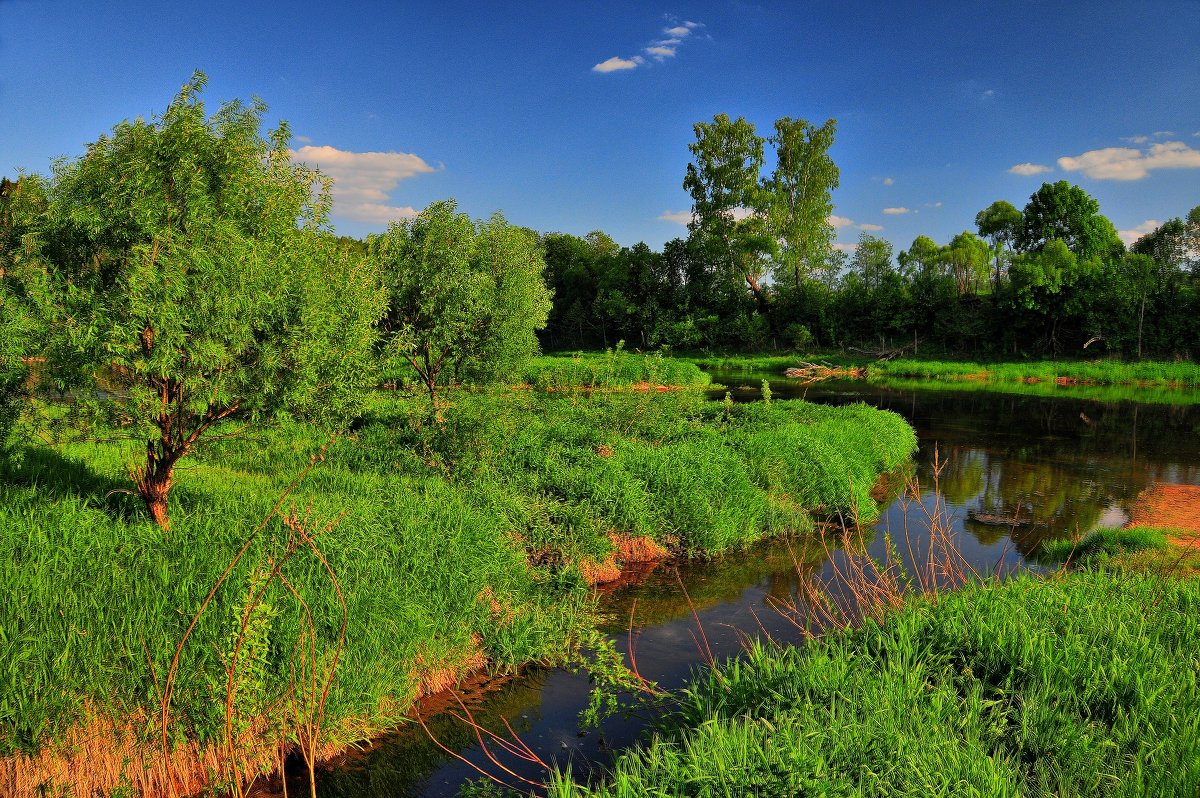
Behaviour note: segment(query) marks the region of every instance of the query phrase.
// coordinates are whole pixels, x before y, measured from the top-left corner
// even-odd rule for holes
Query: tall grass
[[[643,536],[681,554],[708,554],[748,545],[765,535],[810,531],[810,513],[874,512],[868,493],[880,473],[906,461],[916,444],[912,430],[894,415],[861,407],[837,409],[781,402],[759,407],[722,405],[695,392],[513,391],[448,393],[441,423],[431,419],[420,397],[380,393],[353,432],[328,446],[328,457],[295,488],[290,499],[314,518],[341,519],[321,540],[321,557],[289,561],[281,580],[261,581],[290,533],[277,519],[251,545],[198,621],[179,662],[170,743],[216,746],[229,737],[229,713],[213,694],[228,678],[229,641],[246,632],[247,597],[256,594],[254,689],[263,696],[281,695],[293,677],[296,629],[311,628],[311,650],[340,650],[336,677],[328,687],[323,737],[336,747],[399,721],[421,686],[484,659],[499,668],[566,657],[592,624],[582,567],[612,556],[615,535]],[[293,422],[214,447],[180,470],[173,500],[170,534],[145,519],[124,475],[135,449],[121,442],[78,442],[31,446],[0,468],[0,576],[8,594],[0,613],[0,757],[40,756],[99,718],[118,722],[148,746],[157,737],[150,719],[177,644],[210,587],[326,437],[320,429]],[[703,384],[707,379],[692,366],[616,353],[595,357],[591,386],[608,387],[645,379]],[[577,384],[553,362],[542,384]],[[337,625],[310,620],[340,618],[345,600],[344,649]],[[336,573],[341,595],[329,588],[328,571]]]
[[[620,347],[603,353],[588,353],[560,354],[535,358],[520,377],[523,381],[536,387],[555,389],[578,388],[606,389],[642,384],[653,386],[705,386],[711,381],[696,364],[686,360],[655,354],[631,353]]]
[[[1200,631],[1200,583],[1090,570],[1045,579],[1027,575],[1002,583],[975,584],[932,601],[915,601],[880,622],[869,620],[856,630],[835,633],[802,648],[755,645],[747,655],[699,676],[684,693],[678,708],[651,740],[621,754],[603,782],[583,785],[557,773],[548,790],[554,796],[846,794],[907,796],[1012,795],[1188,796],[1200,789],[1200,664],[1193,642]]]
[[[1168,540],[1171,530],[1152,527],[1139,526],[1126,528],[1098,528],[1080,538],[1062,538],[1043,542],[1035,554],[1037,561],[1048,564],[1082,563],[1103,557],[1150,550],[1165,551],[1168,546]]]
[[[170,535],[130,511],[121,495],[107,497],[88,485],[121,485],[112,469],[95,472],[69,455],[60,463],[37,468],[33,457],[0,488],[0,560],[8,598],[0,612],[0,661],[0,755],[37,754],[73,729],[99,718],[123,720],[149,716],[176,643],[209,587],[283,487],[280,478],[235,468],[215,457],[182,475],[177,499],[183,508]],[[294,499],[324,518],[347,514],[322,546],[344,588],[349,616],[345,650],[328,699],[329,739],[348,742],[398,721],[426,676],[450,670],[480,650],[502,666],[566,654],[574,629],[586,623],[583,594],[557,589],[545,574],[529,567],[524,549],[505,530],[503,519],[473,504],[462,490],[440,477],[351,471],[332,462],[297,489]],[[213,685],[225,683],[222,657],[254,577],[252,563],[267,562],[278,537],[267,536],[256,545],[198,624],[182,658],[174,705],[177,732],[203,745],[219,743],[224,725],[223,707],[213,700]],[[306,561],[287,571],[287,579],[308,597],[317,618],[341,613],[316,563]],[[271,641],[292,634],[304,620],[277,584],[263,600],[276,608],[266,633]],[[290,648],[270,644],[262,675],[262,694],[278,695],[289,680]],[[336,629],[318,629],[320,647],[331,645]],[[66,472],[81,475],[79,487],[64,486]],[[130,733],[153,736],[135,725]]]

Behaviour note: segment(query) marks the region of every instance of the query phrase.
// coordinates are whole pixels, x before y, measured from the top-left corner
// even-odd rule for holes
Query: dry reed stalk
[[[144,737],[149,719],[145,712],[141,711],[118,722],[96,713],[70,728],[57,742],[33,755],[17,755],[0,760],[0,794],[8,798],[43,798],[47,795],[109,795],[126,788],[136,795],[153,796],[200,793],[226,772],[227,753],[223,744],[202,746],[193,740],[176,746],[165,762],[160,749]],[[269,770],[279,758],[284,747],[281,740],[262,739],[238,751],[241,772]]]
[[[126,788],[137,796],[198,795],[228,774],[229,747],[225,740],[203,746],[192,740],[176,746],[170,751],[170,762],[165,762],[160,746],[145,737],[151,721],[144,709],[118,721],[89,710],[86,719],[71,727],[57,742],[32,755],[15,755],[0,760],[0,796],[7,798],[44,798],[48,795],[109,795]],[[454,686],[467,674],[484,670],[488,660],[477,647],[456,662],[420,663],[413,670],[412,681],[416,686],[410,700],[402,705],[378,707],[377,717],[401,718],[418,699],[441,693]],[[278,773],[292,745],[280,734],[257,736],[250,734],[238,738],[237,769],[240,773]],[[345,745],[330,740],[367,740],[386,730],[362,718],[347,718],[325,734],[312,757],[319,764],[345,752]],[[264,730],[270,727],[266,718],[250,719],[251,729]]]
[[[907,482],[901,496],[903,525],[901,537],[910,567],[906,565],[890,529],[885,538],[887,544],[883,557],[877,558],[868,555],[855,508],[851,511],[850,522],[838,527],[844,556],[838,557],[823,527],[819,528],[818,541],[823,548],[831,575],[823,578],[819,572],[804,572],[794,551],[790,553],[799,579],[795,598],[788,601],[768,597],[772,608],[810,639],[830,630],[851,628],[866,618],[877,620],[902,606],[913,592],[935,601],[941,591],[954,589],[982,577],[966,559],[957,545],[952,520],[938,489],[945,463],[936,449],[932,465],[932,504],[923,501],[921,487],[915,476]],[[909,526],[909,509],[915,505],[921,509],[921,527],[927,535],[924,554],[914,543],[914,533]]]

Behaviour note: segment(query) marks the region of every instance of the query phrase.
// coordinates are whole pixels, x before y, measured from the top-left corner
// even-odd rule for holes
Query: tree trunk
[[[144,469],[140,469],[135,475],[136,490],[154,521],[165,531],[170,531],[167,501],[173,478],[173,469],[178,459],[185,452],[178,450],[168,450],[162,453],[155,449],[155,441],[149,441],[147,447],[147,463]]]
[[[1138,324],[1137,355],[1139,362],[1142,358],[1143,326],[1145,303],[1145,295],[1143,294],[1140,305]]]

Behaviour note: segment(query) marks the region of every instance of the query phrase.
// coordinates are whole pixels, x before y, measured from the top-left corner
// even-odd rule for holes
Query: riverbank
[[[1176,577],[1200,577],[1200,486],[1159,482],[1141,493],[1133,505],[1129,522],[1122,528],[1100,528],[1081,537],[1058,540],[1044,546],[1038,557],[1045,563],[1076,565],[1100,565]]]
[[[804,387],[762,372],[713,372],[738,401],[760,401],[762,379],[769,379],[774,403],[801,397],[835,405],[864,401],[902,414],[920,433],[921,450],[907,474],[925,486],[918,505],[911,490],[883,499],[887,509],[863,540],[870,555],[887,558],[892,540],[906,561],[911,540],[918,564],[926,562],[925,509],[939,496],[964,555],[979,574],[1011,573],[1029,568],[1046,573],[1031,559],[1044,541],[1067,538],[1106,524],[1123,524],[1141,492],[1166,476],[1200,484],[1200,465],[1194,445],[1195,407],[1142,406],[1137,400],[1106,403],[1079,399],[1076,389],[1057,388],[1055,398],[999,395],[982,384],[963,383],[971,392],[945,390],[946,384],[913,382],[923,388],[901,391],[863,381],[836,381]],[[637,586],[607,595],[601,607],[609,619],[605,627],[623,653],[635,648],[639,672],[665,689],[676,690],[711,650],[719,661],[740,654],[748,637],[795,643],[799,631],[776,610],[797,601],[807,578],[837,578],[850,551],[825,538],[832,551],[803,545],[805,540],[758,545],[736,556],[652,570]],[[608,767],[615,753],[630,749],[661,710],[612,716],[599,728],[577,736],[574,720],[586,707],[587,676],[554,670],[537,672],[517,682],[513,696],[470,706],[476,718],[496,734],[507,735],[503,717],[544,760],[570,766],[579,779],[586,779],[589,767]],[[453,754],[430,743],[420,728],[382,741],[376,754],[329,773],[319,785],[330,794],[356,798],[383,793],[410,798],[451,798],[463,781],[477,776],[474,764],[513,784],[516,778],[497,769],[477,744],[473,729],[450,718],[432,730]],[[491,745],[491,751],[520,776],[543,783],[546,772]],[[934,449],[940,453],[941,479],[937,492],[932,491]],[[1006,519],[998,525],[976,523],[985,514]],[[706,631],[702,644],[696,622]],[[719,398],[726,388],[707,392]]]
[[[889,360],[875,359],[868,356],[839,353],[778,355],[711,355],[689,356],[685,359],[710,372],[762,372],[783,375],[786,370],[803,362],[821,364],[848,371],[853,370],[874,381],[915,380],[986,385],[990,388],[1006,384],[1067,387],[1122,387],[1131,388],[1188,389],[1200,387],[1200,364],[1189,362],[1093,360],[1087,361],[1048,360],[998,361],[948,360],[909,357]]]
[[[869,621],[857,630],[833,634],[802,648],[755,645],[744,659],[729,661],[698,677],[674,702],[654,737],[620,754],[601,781],[581,784],[562,774],[551,778],[550,794],[558,798],[676,794],[682,784],[695,794],[734,795],[841,794],[918,796],[956,795],[1194,795],[1200,784],[1200,688],[1195,640],[1200,633],[1200,581],[1084,569],[1047,578],[1026,575],[1001,583],[976,584],[941,596],[914,599],[879,622]]]
[[[700,392],[547,391],[449,392],[435,422],[422,398],[382,393],[353,432],[320,449],[324,432],[299,423],[223,443],[180,469],[169,535],[147,521],[126,488],[124,469],[137,443],[82,441],[25,447],[4,469],[0,490],[0,559],[11,598],[0,611],[6,673],[1,676],[0,793],[17,796],[64,789],[80,794],[162,791],[163,784],[218,783],[277,766],[279,753],[297,741],[291,713],[318,707],[296,701],[296,668],[337,673],[322,703],[321,755],[397,723],[419,693],[474,666],[498,669],[569,659],[594,622],[588,597],[590,570],[610,571],[636,555],[710,556],[772,535],[805,534],[814,514],[874,516],[869,491],[879,474],[909,459],[916,443],[911,428],[895,415],[860,406],[840,409],[784,402],[743,406],[705,400]],[[324,459],[283,500],[282,512],[251,541],[181,650],[168,726],[170,748],[183,759],[164,767],[159,735],[160,698],[178,644],[208,590],[315,454]],[[282,571],[273,570],[296,540],[295,526],[320,534],[315,552],[293,552]],[[595,388],[648,379],[645,364],[592,382]],[[670,378],[681,384],[708,384],[694,367]]]
[[[1016,382],[1031,384],[1050,383],[1062,386],[1111,386],[1185,388],[1200,388],[1200,364],[1188,362],[1158,362],[1150,361],[1128,362],[1109,360],[1079,361],[978,362],[913,359],[899,359],[888,361],[871,363],[867,370],[871,378],[915,378],[945,381],[960,381],[993,383]]]

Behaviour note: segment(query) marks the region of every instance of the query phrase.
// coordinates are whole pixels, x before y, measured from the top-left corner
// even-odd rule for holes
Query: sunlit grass
[[[910,604],[879,622],[827,637],[802,648],[757,645],[744,657],[698,675],[654,738],[621,754],[601,781],[583,785],[560,773],[552,776],[550,794],[559,798],[571,796],[828,794],[917,796],[1000,795],[1194,796],[1200,785],[1200,663],[1194,643],[1200,633],[1200,581],[1080,570],[1050,580],[1028,575],[1000,584],[977,585]]]
[[[837,409],[781,402],[757,408],[707,401],[699,391],[628,393],[504,390],[447,392],[438,423],[423,399],[386,391],[376,396],[352,433],[339,438],[287,500],[319,519],[339,519],[321,545],[346,595],[349,614],[346,647],[328,707],[330,729],[362,730],[394,723],[409,703],[423,671],[453,666],[477,650],[499,667],[563,658],[592,619],[580,564],[610,555],[613,533],[650,537],[686,557],[740,548],[769,535],[806,533],[813,513],[875,513],[867,492],[881,473],[909,459],[916,437],[898,416],[864,407]],[[37,751],[89,717],[152,717],[173,650],[205,594],[237,550],[327,438],[320,429],[292,422],[222,443],[180,463],[169,534],[147,521],[125,475],[140,446],[134,442],[82,442],[27,446],[0,473],[0,563],[8,596],[1,606],[0,755]],[[223,657],[256,570],[274,556],[284,531],[272,524],[225,584],[185,648],[174,703],[179,733],[204,743],[218,737],[223,708],[213,697],[225,674]],[[270,612],[257,695],[263,710],[286,689],[297,609],[277,585],[264,601]],[[622,355],[642,365],[595,376],[597,387],[648,378],[706,383],[697,370]],[[297,561],[285,574],[321,618],[340,613],[315,562]],[[337,629],[320,627],[330,644]]]
[[[948,380],[978,380],[994,382],[1012,382],[1025,380],[1077,382],[1094,385],[1120,385],[1186,387],[1200,387],[1200,364],[1188,362],[1125,362],[1105,360],[1091,362],[1043,361],[996,363],[904,359],[888,362],[872,363],[869,372],[872,377],[880,376]]]

